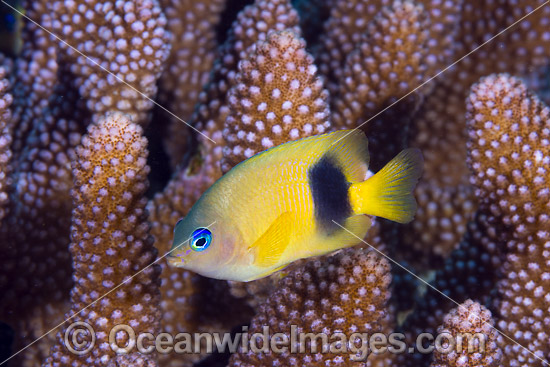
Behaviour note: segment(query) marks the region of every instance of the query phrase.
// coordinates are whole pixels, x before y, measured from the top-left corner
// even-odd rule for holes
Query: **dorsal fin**
[[[259,161],[266,165],[275,165],[289,162],[287,157],[300,157],[312,164],[318,161],[324,156],[328,154],[336,161],[349,182],[360,182],[365,180],[366,173],[368,169],[369,159],[367,138],[362,130],[341,130],[335,132],[322,135],[313,136],[298,140],[285,143],[269,149],[254,156],[246,160],[234,167],[232,174],[251,165],[256,165]]]
[[[341,169],[347,180],[352,183],[364,181],[368,167],[369,162],[368,141],[363,131],[356,129],[354,130],[343,130],[331,134],[332,139],[325,155],[335,160],[335,161]]]

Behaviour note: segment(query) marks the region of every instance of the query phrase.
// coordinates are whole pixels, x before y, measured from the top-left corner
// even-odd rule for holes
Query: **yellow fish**
[[[361,130],[344,130],[328,134],[315,136],[277,146],[256,155],[234,167],[206,191],[196,203],[186,217],[176,224],[172,249],[169,258],[170,265],[184,268],[211,278],[241,281],[250,281],[267,276],[296,260],[324,254],[360,243],[370,227],[371,219],[368,215],[383,217],[401,223],[412,221],[416,208],[416,201],[411,193],[422,172],[422,156],[418,149],[405,149],[377,173],[366,181],[369,157],[366,137]]]

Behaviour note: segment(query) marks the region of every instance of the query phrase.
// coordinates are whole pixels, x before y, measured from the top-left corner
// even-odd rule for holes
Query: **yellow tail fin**
[[[406,149],[401,152],[378,172],[372,177],[361,183],[352,184],[349,190],[351,204],[354,214],[367,214],[385,218],[394,221],[401,223],[405,223],[409,222],[413,219],[417,206],[412,191],[421,175],[423,162],[421,152],[417,149],[412,148]]]

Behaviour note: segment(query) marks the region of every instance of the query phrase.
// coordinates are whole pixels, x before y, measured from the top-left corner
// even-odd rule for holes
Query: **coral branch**
[[[125,115],[116,113],[108,115],[96,124],[91,125],[77,150],[76,162],[74,166],[75,187],[73,191],[74,203],[70,249],[73,260],[75,285],[71,292],[71,309],[67,315],[75,315],[70,322],[83,321],[92,326],[96,334],[96,347],[87,355],[80,356],[68,353],[63,345],[63,337],[66,327],[58,334],[58,344],[54,346],[45,366],[52,366],[70,361],[75,365],[89,365],[87,361],[91,357],[94,365],[104,365],[115,357],[115,353],[109,345],[109,335],[113,326],[120,324],[130,325],[137,335],[141,332],[157,333],[160,327],[159,288],[160,266],[152,264],[157,253],[150,235],[145,207],[146,201],[143,195],[148,185],[146,177],[149,171],[146,161],[147,155],[147,142],[142,136],[142,129]],[[115,338],[117,345],[124,346],[129,334],[122,333]]]
[[[460,238],[464,233],[465,224],[471,219],[472,213],[473,192],[466,200],[469,171],[466,165],[466,146],[467,135],[465,130],[464,117],[466,112],[464,101],[468,95],[470,86],[482,76],[496,72],[508,72],[521,75],[549,62],[550,39],[548,38],[547,25],[550,20],[550,7],[544,6],[519,24],[477,50],[436,80],[433,93],[428,97],[412,125],[411,145],[422,149],[425,159],[424,183],[419,184],[417,191],[420,196],[426,198],[418,205],[425,208],[432,207],[434,211],[443,215],[439,221],[447,223],[456,221],[459,225],[453,227],[453,233],[449,233],[449,238]],[[465,0],[461,9],[460,30],[456,38],[456,59],[469,53],[545,2],[542,0],[530,0],[519,3],[508,0],[495,2],[485,1]],[[415,248],[424,248],[424,253],[430,254],[431,243],[422,240],[423,232],[431,232],[429,238],[433,238],[443,227],[443,223],[433,226],[434,219],[425,217],[418,223],[410,236],[416,238]],[[445,210],[441,201],[427,198],[425,192],[441,192],[442,196],[453,197],[453,210]],[[451,250],[451,242],[447,242],[446,249]]]
[[[11,112],[9,108],[13,100],[11,94],[7,93],[9,83],[6,78],[6,72],[4,68],[0,66],[0,224],[7,214],[8,195],[9,177],[11,152],[10,148],[11,140],[11,131],[10,126]]]
[[[12,150],[15,161],[24,149],[27,137],[36,118],[40,116],[42,110],[47,104],[57,80],[58,64],[57,60],[58,54],[58,46],[45,31],[32,22],[24,22],[22,33],[23,45],[19,56],[14,63],[11,90],[14,100],[12,108],[13,116],[12,125],[13,137]],[[39,23],[49,22],[49,14],[46,8],[49,1],[41,0],[39,1],[25,1],[23,5],[28,17]]]
[[[225,121],[229,113],[227,97],[227,92],[235,83],[235,78],[239,61],[245,59],[249,53],[251,48],[257,41],[266,40],[269,32],[291,29],[299,35],[298,20],[298,15],[288,0],[257,0],[240,12],[230,30],[226,41],[219,50],[219,57],[215,64],[209,85],[205,92],[201,93],[200,101],[194,121],[198,129],[218,143],[223,143],[222,133]],[[221,158],[221,147],[209,147],[214,152],[216,165]],[[207,140],[203,144],[211,145]]]
[[[41,331],[48,330],[61,320],[72,285],[72,265],[68,247],[69,243],[71,204],[70,191],[73,181],[70,164],[74,159],[74,148],[79,143],[84,125],[90,119],[83,110],[82,101],[74,91],[67,87],[71,78],[70,74],[64,74],[57,82],[40,116],[34,119],[22,153],[12,159],[11,186],[9,190],[9,214],[0,230],[0,242],[6,245],[1,261],[3,275],[0,279],[0,291],[3,295],[3,301],[0,305],[0,318],[13,326],[16,331],[16,345],[25,346],[42,335]],[[41,343],[48,343],[46,337],[17,357],[33,358],[34,348],[49,349]],[[30,364],[39,363],[45,356],[39,354]],[[32,323],[27,319],[32,315]]]
[[[548,212],[550,205],[549,175],[550,163],[550,109],[535,96],[531,94],[519,79],[503,74],[486,77],[473,87],[468,101],[469,163],[473,172],[472,179],[481,206],[489,210],[496,223],[502,223],[510,228],[505,239],[507,256],[503,268],[504,278],[498,283],[497,314],[498,326],[508,335],[512,336],[518,344],[505,339],[502,346],[505,354],[503,361],[504,365],[518,365],[525,361],[534,366],[544,365],[541,359],[549,358],[550,346],[547,342],[550,323],[546,313],[550,306],[550,218]]]
[[[326,132],[331,126],[328,120],[329,114],[327,101],[328,95],[316,73],[317,68],[313,64],[313,58],[305,51],[305,42],[297,37],[291,30],[269,35],[266,41],[257,43],[251,54],[244,60],[240,62],[235,86],[229,91],[228,99],[231,112],[228,116],[223,134],[227,144],[223,152],[222,171],[226,172],[235,165],[257,153],[282,143]]]
[[[384,7],[374,20],[368,25],[368,29],[355,50],[346,59],[333,104],[333,117],[335,126],[341,128],[353,128],[359,126],[386,107],[418,86],[427,78],[428,65],[425,61],[429,53],[428,40],[430,36],[427,15],[422,6],[409,1],[395,1],[391,7]],[[408,123],[418,105],[421,94],[415,94],[401,103],[394,109],[363,126],[369,138],[369,150],[372,154],[371,169],[377,171],[404,147]]]
[[[329,339],[339,333],[349,336],[354,333],[367,333],[371,335],[381,330],[381,322],[385,317],[391,279],[389,262],[374,253],[355,248],[346,250],[334,256],[323,260],[311,261],[293,271],[286,277],[280,281],[277,288],[261,306],[250,327],[249,333],[262,333],[265,325],[269,326],[269,332],[272,337],[276,332],[285,334],[290,342],[291,325],[295,325],[297,333],[324,333]],[[323,366],[335,364],[362,365],[362,361],[348,360],[350,354],[341,354],[334,350],[326,350],[322,354],[320,342],[314,350],[311,343],[303,342],[304,353],[290,353],[290,345],[286,352],[276,353],[270,349],[267,353],[257,353],[242,350],[231,357],[230,366],[263,366],[292,365]],[[356,339],[348,341],[356,344]],[[328,343],[322,347],[328,348]],[[360,357],[366,358],[366,353]]]
[[[506,29],[546,0],[230,0],[106,0],[16,0],[13,5],[87,56],[81,55],[31,22],[22,22],[20,54],[0,57],[0,320],[15,332],[11,353],[26,346],[122,280],[132,282],[113,291],[74,319],[91,323],[99,334],[98,344],[88,356],[70,356],[60,341],[63,332],[42,338],[9,362],[23,367],[40,365],[51,350],[47,365],[174,366],[210,365],[213,359],[228,357],[221,353],[204,360],[204,347],[200,353],[116,356],[106,344],[105,331],[115,323],[131,323],[140,331],[195,332],[228,332],[252,323],[251,331],[259,331],[263,323],[286,333],[290,322],[310,331],[403,331],[409,344],[419,332],[434,332],[450,311],[445,326],[451,332],[478,325],[459,320],[461,311],[438,291],[460,303],[469,299],[491,308],[497,326],[520,344],[498,339],[503,366],[540,366],[550,358],[548,311],[550,307],[550,190],[550,109],[526,89],[527,84],[547,99],[548,83],[550,5],[545,5],[510,29]],[[420,148],[425,158],[424,174],[414,193],[420,208],[409,227],[377,219],[367,240],[434,286],[438,292],[396,268],[389,290],[389,264],[359,246],[315,259],[303,259],[265,279],[244,284],[209,279],[171,267],[161,258],[162,279],[154,265],[130,281],[130,277],[155,259],[144,206],[152,212],[151,232],[162,255],[171,247],[174,225],[224,172],[251,155],[284,142],[335,129],[357,127],[475,48],[473,53],[366,124],[369,140],[371,171],[376,171],[407,145]],[[254,354],[242,350],[231,358],[232,365],[340,365],[427,367],[432,354],[370,354],[366,360],[350,361],[348,353]],[[436,365],[494,364],[498,361],[457,354],[437,357]],[[141,130],[150,118],[152,181],[146,205],[146,149]],[[150,114],[153,97],[207,136],[192,133],[157,109]],[[11,14],[0,4],[0,36],[13,34]],[[141,95],[91,62],[89,57],[146,95]],[[497,71],[531,78],[526,84],[506,74],[479,79]],[[89,122],[94,122],[82,146],[75,151]],[[475,303],[466,304],[484,317],[487,311]]]
[[[208,87],[200,96],[200,101],[193,119],[196,127],[205,135],[217,143],[213,144],[198,134],[199,149],[187,167],[182,168],[170,181],[162,193],[157,194],[149,206],[152,213],[153,232],[159,249],[163,254],[171,248],[173,227],[180,218],[184,217],[201,194],[221,176],[220,162],[224,143],[222,132],[229,111],[227,104],[227,92],[233,84],[239,60],[247,54],[250,47],[257,41],[266,39],[268,32],[295,28],[298,33],[298,15],[287,0],[272,1],[258,0],[240,12],[230,31],[226,42],[221,46]],[[190,272],[168,267],[165,261],[160,261],[164,271],[162,287],[163,329],[183,331],[225,331],[249,318],[251,311],[243,302],[230,295],[227,283],[203,278]],[[209,296],[213,292],[218,292],[212,305],[212,313],[204,313],[197,303]],[[190,355],[179,358],[169,358],[176,363],[191,363],[202,355]],[[219,313],[217,305],[222,308],[234,310],[235,312]]]
[[[468,300],[456,308],[450,311],[445,317],[444,323],[438,329],[438,335],[445,335],[444,341],[441,346],[443,350],[435,350],[434,355],[434,361],[430,367],[471,367],[475,366],[490,367],[496,367],[501,366],[502,352],[497,343],[502,338],[493,325],[494,323],[491,317],[491,312],[476,302]]]
[[[160,78],[159,99],[161,104],[181,119],[187,122],[191,121],[194,108],[199,99],[199,94],[208,80],[216,55],[216,27],[220,20],[220,14],[225,6],[225,0],[196,1],[192,0],[179,1],[173,0],[160,0],[168,21],[167,28],[172,34],[172,42],[170,55],[166,61],[165,69]],[[177,167],[188,148],[189,129],[181,120],[169,116],[168,136],[165,140],[167,152],[171,158],[171,167]]]
[[[382,7],[390,4],[390,0],[378,0],[374,1],[356,0],[349,1],[343,0],[334,0],[330,11],[330,15],[323,27],[323,31],[326,36],[320,39],[321,46],[317,53],[320,71],[326,78],[328,87],[332,94],[336,93],[338,88],[338,80],[342,79],[343,68],[347,55],[354,50],[366,32],[369,24]]]
[[[44,24],[47,28],[64,37],[64,41],[73,47],[68,47],[65,43],[60,43],[64,50],[63,61],[71,64],[71,71],[75,76],[75,83],[81,96],[87,100],[87,107],[94,115],[93,120],[101,118],[105,112],[114,110],[129,113],[138,123],[146,124],[146,114],[152,106],[151,97],[155,96],[157,88],[156,83],[169,52],[170,34],[165,30],[166,18],[155,0],[127,1],[108,1],[103,3],[67,1],[55,1],[50,4],[51,14],[55,20]]]

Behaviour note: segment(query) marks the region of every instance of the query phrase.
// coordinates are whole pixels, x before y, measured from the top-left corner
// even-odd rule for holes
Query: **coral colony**
[[[4,49],[0,59],[0,318],[2,322],[2,361],[20,351],[6,363],[12,366],[446,366],[547,366],[550,362],[550,110],[545,101],[550,57],[550,4],[541,0],[301,0],[212,1],[187,0],[39,0],[22,2],[23,18],[19,53]],[[373,173],[405,146],[420,147],[425,159],[424,174],[415,192],[419,206],[414,222],[405,226],[378,219],[366,239],[366,243],[322,257],[298,261],[279,273],[247,284],[214,280],[168,266],[164,257],[171,245],[174,225],[213,182],[235,165],[254,154],[281,143],[344,128],[359,128],[367,132]],[[262,333],[267,325],[269,334],[290,337],[291,329],[306,333],[344,334],[401,332],[408,347],[401,353],[367,351],[359,357],[343,350],[343,342],[327,350],[253,352],[244,345],[229,353],[209,353],[203,340],[186,347],[187,352],[145,353],[134,349],[123,355],[112,346],[128,344],[130,334],[109,332],[123,323],[139,334],[230,332]],[[484,349],[408,353],[419,333],[485,334]],[[95,332],[94,346],[85,353],[73,353],[66,344],[70,329],[76,321],[88,324]],[[78,343],[84,344],[84,335],[71,334]],[[455,62],[474,49],[473,53],[448,69]],[[12,11],[2,2],[2,14]]]

